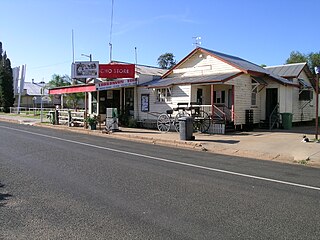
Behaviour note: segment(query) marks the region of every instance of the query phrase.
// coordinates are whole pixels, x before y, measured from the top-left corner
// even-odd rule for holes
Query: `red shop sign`
[[[99,77],[102,78],[114,79],[115,78],[135,78],[135,65],[133,64],[99,64]]]

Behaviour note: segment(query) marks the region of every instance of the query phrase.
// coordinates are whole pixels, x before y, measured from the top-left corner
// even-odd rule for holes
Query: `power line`
[[[33,67],[28,68],[30,69],[36,69],[47,68],[55,66],[64,64],[69,63],[71,62],[69,60],[67,61],[62,62],[49,65],[39,66]]]

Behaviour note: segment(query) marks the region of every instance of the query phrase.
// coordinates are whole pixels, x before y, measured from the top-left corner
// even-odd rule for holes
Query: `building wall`
[[[203,93],[202,101],[202,105],[211,105],[211,86],[209,85],[192,85],[191,88],[191,98],[190,102],[197,102],[197,91],[198,89],[202,89],[202,95]]]
[[[279,113],[292,113],[293,117],[292,121],[294,122],[309,121],[315,118],[315,91],[314,94],[314,98],[309,104],[308,101],[299,101],[299,88],[292,86],[285,86],[276,82],[269,80],[267,87],[261,91],[260,98],[261,96],[261,106],[260,104],[261,112],[261,119],[265,119],[266,104],[265,99],[266,101],[266,88],[277,88],[278,89],[278,93]],[[310,83],[305,73],[303,71],[299,77]],[[294,78],[292,83],[298,84],[298,78]]]
[[[316,94],[313,88],[313,98],[310,102],[308,101],[300,101],[299,98],[299,88],[294,88],[293,91],[292,97],[293,101],[292,108],[293,118],[293,122],[311,121],[311,120],[315,119],[316,103]],[[310,81],[309,80],[304,71],[303,70],[297,79],[296,77],[293,81],[298,84],[298,78],[304,79],[307,82],[311,85]]]
[[[162,102],[160,103],[156,101],[156,95],[154,90],[143,87],[138,87],[137,90],[138,99],[137,100],[138,109],[137,110],[138,114],[136,115],[138,120],[149,119],[157,119],[158,116],[162,113],[166,113],[166,111],[171,109],[177,107],[177,103],[183,103],[181,102],[189,103],[190,101],[191,87],[190,85],[184,85],[180,86],[173,86],[172,90],[172,94],[171,101],[169,102]],[[143,94],[149,94],[149,112],[142,112],[141,109],[141,95]]]
[[[207,75],[219,73],[234,72],[239,71],[239,70],[226,63],[223,62],[209,55],[203,54],[204,53],[199,53],[194,55],[180,66],[179,67],[179,68],[172,71],[174,72],[170,74],[169,77],[175,77],[179,76],[183,77]]]
[[[286,86],[278,84],[277,85],[278,90],[278,94],[279,112],[281,113],[288,112],[292,112],[292,87],[290,86]]]
[[[246,74],[243,74],[227,82],[229,84],[235,85],[234,86],[234,99],[235,107],[234,105],[235,117],[235,123],[236,125],[241,124],[245,124],[245,116],[246,110],[253,110],[254,123],[259,123],[261,118],[260,113],[261,113],[260,104],[261,101],[258,92],[257,101],[257,105],[255,106],[251,106],[251,90],[252,88],[251,83],[251,79],[250,75]]]

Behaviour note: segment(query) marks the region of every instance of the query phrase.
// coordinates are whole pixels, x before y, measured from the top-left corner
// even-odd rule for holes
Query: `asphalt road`
[[[281,164],[273,162],[232,157],[203,152],[191,151],[125,141],[109,138],[92,136],[22,125],[0,122],[0,239],[320,239],[320,171],[309,167]]]

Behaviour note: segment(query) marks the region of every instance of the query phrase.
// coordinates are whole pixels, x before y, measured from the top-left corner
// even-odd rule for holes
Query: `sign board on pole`
[[[86,61],[87,62],[78,62],[72,63],[71,72],[71,76],[73,79],[76,78],[96,78],[98,77],[99,67],[99,63],[98,61],[94,61],[90,62]]]
[[[135,65],[133,64],[100,64],[99,67],[99,77],[102,78],[112,79],[119,78],[135,78]]]
[[[24,85],[26,72],[26,65],[22,65],[20,74],[21,74],[20,78],[18,82],[18,93],[22,94],[24,89]]]
[[[14,95],[17,95],[18,93],[18,87],[19,75],[20,71],[20,67],[21,66],[12,68],[13,80]]]
[[[118,88],[124,87],[135,86],[137,84],[137,80],[135,79],[117,79],[119,80],[109,81],[103,82],[96,84],[96,90],[99,91]]]

